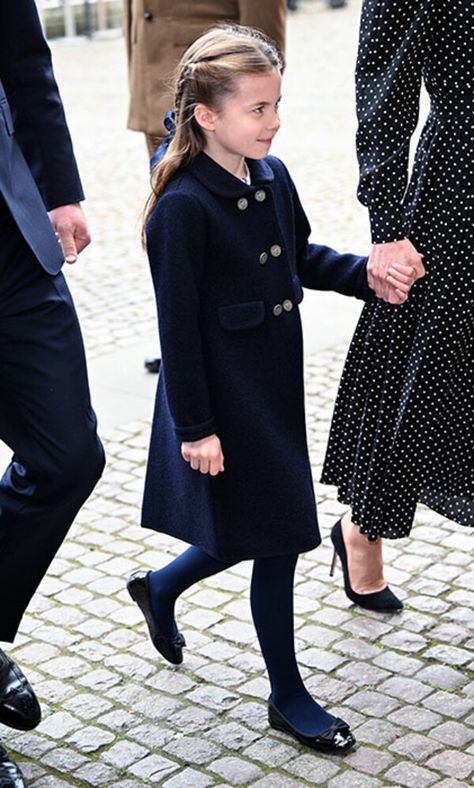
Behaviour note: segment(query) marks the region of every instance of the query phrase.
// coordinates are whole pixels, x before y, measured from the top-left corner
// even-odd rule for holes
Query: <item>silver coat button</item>
[[[247,198],[240,198],[237,203],[237,205],[238,209],[242,211],[248,208],[248,202]]]
[[[265,201],[266,197],[266,193],[264,190],[260,189],[256,191],[254,195],[255,199],[257,202],[261,202]]]
[[[280,245],[276,244],[275,244],[270,247],[270,254],[274,257],[278,257],[282,254],[282,249]]]
[[[293,308],[293,304],[291,300],[287,299],[285,299],[282,304],[283,309],[287,312],[290,312]]]
[[[261,265],[267,264],[266,263],[268,259],[268,253],[266,252],[262,252],[259,257],[259,261]]]
[[[273,315],[276,317],[280,316],[282,314],[283,310],[283,306],[280,304],[276,304],[273,308]]]

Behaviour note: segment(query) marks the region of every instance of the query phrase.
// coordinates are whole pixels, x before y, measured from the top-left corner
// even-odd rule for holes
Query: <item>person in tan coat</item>
[[[128,125],[130,129],[145,132],[150,158],[167,132],[163,124],[165,113],[172,108],[172,89],[173,73],[184,51],[205,30],[220,21],[230,21],[260,29],[273,39],[283,54],[285,46],[286,0],[204,0],[124,0],[124,31],[128,61],[130,98]]]

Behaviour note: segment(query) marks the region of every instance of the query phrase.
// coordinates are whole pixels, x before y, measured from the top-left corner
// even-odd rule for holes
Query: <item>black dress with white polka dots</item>
[[[364,0],[356,77],[359,126],[357,140],[360,169],[359,200],[369,208],[373,243],[382,243],[408,237],[424,257],[426,276],[412,287],[408,302],[397,307],[376,299],[366,304],[351,343],[338,394],[321,481],[338,486],[338,499],[352,507],[354,520],[369,537],[403,538],[409,533],[418,501],[459,523],[474,526],[474,396],[473,363],[474,329],[474,0]],[[430,95],[431,109],[417,149],[414,167],[407,189],[409,144],[417,122],[422,79]]]

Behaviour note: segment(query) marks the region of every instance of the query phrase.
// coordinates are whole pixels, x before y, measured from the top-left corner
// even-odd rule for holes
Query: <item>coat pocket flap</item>
[[[219,307],[218,311],[220,324],[226,331],[235,331],[253,328],[259,325],[264,321],[265,315],[265,308],[263,300],[253,302],[243,303]]]

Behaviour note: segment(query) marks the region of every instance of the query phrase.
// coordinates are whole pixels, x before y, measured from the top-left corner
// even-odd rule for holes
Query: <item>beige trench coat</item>
[[[124,30],[128,59],[130,98],[128,127],[160,138],[164,133],[163,119],[167,110],[172,108],[172,94],[171,87],[174,69],[186,48],[207,28],[220,21],[231,21],[261,29],[275,40],[283,53],[285,41],[286,0],[124,0]]]

